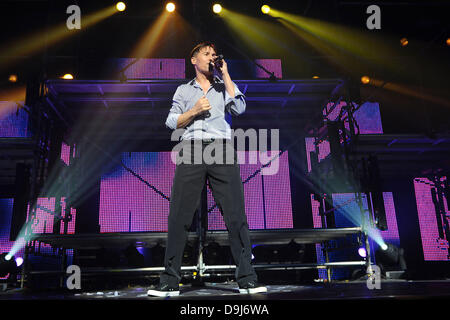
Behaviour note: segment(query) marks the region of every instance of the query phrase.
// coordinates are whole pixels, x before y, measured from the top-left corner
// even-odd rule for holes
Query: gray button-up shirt
[[[225,118],[226,112],[232,115],[238,115],[244,113],[246,106],[245,97],[240,91],[234,82],[235,96],[233,99],[226,90],[224,82],[220,78],[216,77],[205,95],[211,105],[211,109],[209,110],[210,116],[201,115],[195,118],[193,122],[189,124],[181,137],[181,140],[202,139],[231,139],[231,128]],[[178,87],[174,95],[171,108],[165,124],[169,128],[175,130],[177,126],[178,117],[182,114],[194,107],[195,104],[204,94],[203,90],[197,81],[194,79],[189,82]]]

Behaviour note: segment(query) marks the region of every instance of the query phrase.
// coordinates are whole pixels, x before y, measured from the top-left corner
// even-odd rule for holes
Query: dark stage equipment
[[[231,260],[230,253],[230,248],[219,245],[218,243],[213,241],[208,244],[204,249],[204,259],[206,264],[215,265],[223,265],[230,264]]]
[[[0,256],[0,277],[4,277],[8,274],[16,274],[18,270],[18,268],[14,256],[9,256],[8,253],[2,253]]]
[[[16,163],[16,172],[15,191],[12,217],[10,235],[10,241],[16,241],[21,229],[25,223],[26,220],[27,208],[30,195],[30,166],[26,164],[20,163]]]
[[[96,250],[95,254],[96,264],[97,266],[105,268],[116,268],[120,266],[120,253],[115,250],[108,249],[104,248],[99,248],[101,249]]]
[[[386,249],[379,247],[375,253],[375,257],[376,263],[380,268],[383,274],[386,275],[386,272],[395,271],[406,271],[407,269],[406,263],[404,255],[404,250],[401,248],[389,243],[386,243],[387,247]]]
[[[153,247],[151,249],[151,266],[155,267],[158,266],[162,266],[164,263],[164,258],[165,248],[163,247],[158,243]]]
[[[145,263],[145,261],[144,257],[137,249],[134,245],[130,245],[124,250],[124,254],[126,258],[128,267],[135,267],[137,268],[144,267]]]
[[[254,256],[254,263],[266,263],[270,264],[279,263],[302,263],[304,259],[305,251],[305,247],[303,244],[299,244],[292,240],[288,244],[278,245],[261,245],[254,247],[252,251]]]
[[[362,159],[364,169],[365,169],[361,183],[362,187],[365,191],[371,195],[373,216],[376,227],[380,230],[384,231],[388,229],[387,223],[383,197],[382,191],[382,187],[379,168],[378,161],[377,157],[371,156],[367,159]]]

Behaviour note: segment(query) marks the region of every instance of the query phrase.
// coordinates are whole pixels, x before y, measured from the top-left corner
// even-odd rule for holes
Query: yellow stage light
[[[17,82],[18,78],[16,74],[11,74],[8,79],[9,82],[13,82],[13,83]]]
[[[118,2],[116,5],[116,9],[119,11],[124,11],[126,8],[126,6],[124,2]]]
[[[316,75],[311,78],[315,79],[319,79],[319,76]]]
[[[261,11],[265,14],[268,14],[270,11],[270,7],[268,5],[264,5],[261,7]]]
[[[213,11],[214,13],[219,14],[222,10],[222,6],[219,4],[214,4],[213,7]]]
[[[168,12],[174,12],[175,10],[175,4],[171,2],[169,2],[168,4],[167,2],[166,9]]]
[[[404,47],[408,45],[408,43],[409,43],[407,38],[402,38],[400,41],[401,46],[402,46]]]
[[[74,78],[72,74],[63,74],[65,75],[60,78],[68,80],[73,80]]]
[[[450,46],[450,38],[447,38],[446,41],[447,46]]]
[[[364,84],[368,84],[370,82],[370,78],[368,76],[365,76],[361,77],[361,82]]]
[[[0,51],[2,55],[9,58],[0,60],[0,70],[8,64],[10,65],[18,62],[18,58],[25,56],[34,54],[58,42],[66,39],[71,35],[75,33],[76,29],[70,32],[68,32],[66,21],[64,22],[22,37],[18,37],[13,43],[6,44],[0,43]],[[116,6],[114,4],[95,12],[83,16],[83,30],[117,13]],[[41,40],[45,38],[45,42]]]

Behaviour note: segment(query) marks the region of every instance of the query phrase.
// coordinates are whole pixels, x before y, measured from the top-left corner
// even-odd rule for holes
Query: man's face
[[[209,47],[204,47],[200,49],[198,53],[192,57],[191,62],[195,67],[198,71],[206,74],[210,74],[211,73],[210,69],[210,65],[213,60],[217,57],[215,50],[211,47],[207,46]]]

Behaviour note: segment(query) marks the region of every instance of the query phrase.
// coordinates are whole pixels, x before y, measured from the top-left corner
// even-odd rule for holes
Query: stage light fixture
[[[8,79],[8,81],[13,83],[17,82],[18,78],[16,74],[11,74]]]
[[[365,248],[364,247],[360,247],[358,250],[358,253],[360,257],[365,258],[367,257],[367,253]]]
[[[319,76],[315,75],[311,78],[315,79],[319,79]]]
[[[262,13],[267,14],[269,14],[270,10],[271,10],[269,6],[267,5],[263,5],[261,8]]]
[[[386,243],[375,251],[375,260],[377,264],[381,270],[384,274],[388,271],[407,271],[406,262],[404,256],[404,250],[401,248],[394,245],[390,243]]]
[[[401,46],[405,47],[405,46],[409,45],[407,44],[409,43],[407,38],[404,38],[400,39],[400,42]]]
[[[370,78],[367,76],[362,76],[361,78],[361,82],[364,84],[368,84],[370,82]]]
[[[11,254],[7,253],[2,253],[0,256],[0,277],[4,277],[9,274],[14,273],[17,271],[17,266],[16,262],[14,258]]]
[[[175,8],[175,4],[171,2],[169,2],[168,4],[167,2],[166,9],[169,12],[174,12],[176,7]]]
[[[60,78],[67,80],[73,80],[74,78],[72,74],[65,74]]]
[[[449,46],[450,46],[450,38],[447,38],[446,41],[446,45]]]
[[[24,261],[22,257],[17,257],[15,260],[17,267],[19,267],[23,264],[23,260]]]
[[[116,9],[119,11],[124,11],[126,8],[126,6],[124,2],[118,2],[116,5]]]
[[[213,11],[214,13],[219,14],[222,10],[222,6],[219,4],[214,4],[213,7]]]

